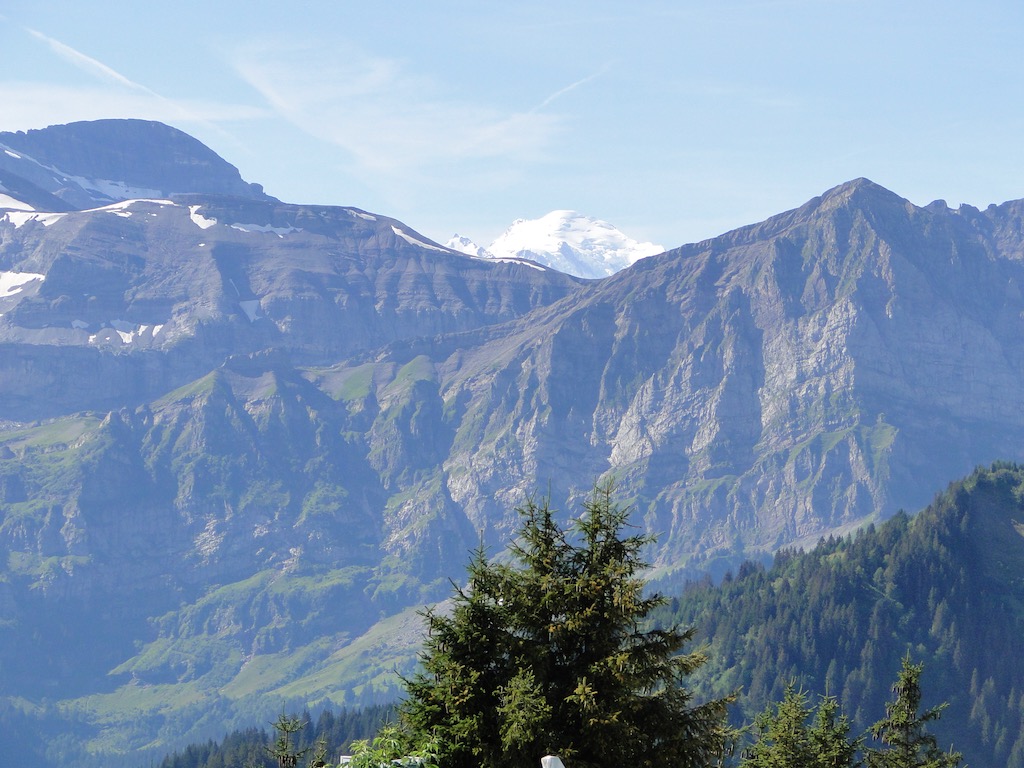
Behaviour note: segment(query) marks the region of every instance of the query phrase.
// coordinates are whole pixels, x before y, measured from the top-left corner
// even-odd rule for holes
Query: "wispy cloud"
[[[232,63],[240,76],[260,93],[279,115],[305,132],[344,150],[352,159],[356,170],[399,177],[404,174],[434,174],[480,160],[520,163],[541,156],[563,125],[561,117],[529,111],[505,110],[453,95],[431,79],[411,73],[397,60],[369,55],[352,45],[328,52],[302,47],[285,48],[276,44],[237,50]]]
[[[26,28],[28,33],[48,46],[52,52],[64,59],[79,69],[99,79],[160,98],[157,94],[144,86],[131,80],[105,64],[57,40],[31,28]]]
[[[194,101],[172,102],[140,92],[125,92],[114,89],[99,87],[88,88],[32,83],[0,83],[0,102],[4,105],[0,115],[0,130],[14,130],[82,120],[93,120],[111,118],[138,118],[171,123],[186,122],[208,125],[237,120],[254,119],[265,116],[266,110],[242,105]]]
[[[544,109],[557,99],[579,87],[588,83],[604,75],[611,67],[610,63],[597,72],[574,82],[556,91],[550,95],[530,111],[537,112]]]
[[[0,83],[0,103],[4,104],[0,126],[9,129],[106,118],[136,118],[201,127],[207,132],[236,145],[241,143],[220,125],[225,122],[267,117],[266,109],[243,105],[167,98],[93,57],[35,29],[22,27],[27,34],[44,45],[53,54],[93,78],[98,85],[90,88],[34,83]]]

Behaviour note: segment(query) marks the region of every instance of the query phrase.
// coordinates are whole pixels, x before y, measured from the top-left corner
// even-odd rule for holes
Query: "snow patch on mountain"
[[[501,263],[510,263],[517,264],[541,271],[552,269],[548,265],[539,263],[532,258],[520,257],[500,257],[496,256],[486,249],[478,245],[470,239],[456,234],[446,243],[446,247],[454,251],[459,252],[477,259]]]
[[[247,233],[275,234],[279,237],[283,237],[288,234],[302,231],[302,229],[291,226],[281,227],[276,227],[272,225],[262,225],[246,223],[229,224],[230,228]]]
[[[433,250],[442,251],[445,250],[415,237],[407,233],[392,225],[393,232],[407,242],[414,245]]]
[[[608,222],[568,210],[558,210],[534,220],[518,219],[487,248],[482,248],[468,238],[456,235],[448,241],[447,247],[473,256],[500,260],[511,259],[524,259],[537,262],[567,274],[585,278],[601,278],[609,276],[629,266],[642,258],[664,252],[664,247],[648,242],[642,243],[627,236]]]
[[[62,173],[65,181],[71,181],[80,187],[101,197],[116,201],[135,199],[148,199],[159,198],[162,194],[161,190],[144,187],[136,187],[121,181],[102,179],[93,179],[81,176]],[[58,169],[49,168],[57,173],[61,173]]]
[[[67,214],[60,213],[40,213],[29,211],[11,211],[0,217],[0,221],[5,220],[14,225],[16,229],[21,227],[30,221],[37,221],[47,227],[57,222]]]
[[[127,345],[142,341],[153,341],[164,328],[163,324],[150,325],[146,324],[139,325],[126,320],[116,319],[104,324],[97,332],[88,336],[88,344],[116,344]],[[85,330],[89,328],[89,324],[80,320],[73,320],[71,326],[78,330]]]
[[[176,203],[170,200],[157,198],[132,198],[95,208],[86,210],[85,212],[111,212],[127,210],[137,204],[148,204],[166,207],[177,207]]]
[[[35,208],[0,191],[0,208],[22,211],[35,211]]]
[[[257,299],[249,299],[245,300],[239,301],[239,305],[243,310],[251,323],[256,321],[259,317],[260,301]]]
[[[45,278],[45,274],[25,272],[0,272],[0,298],[8,297],[13,295],[22,291],[27,284],[33,281],[38,281],[42,282]]]
[[[189,205],[190,218],[200,229],[207,229],[217,224],[217,220],[214,218],[209,218],[204,216],[198,212],[200,205]]]

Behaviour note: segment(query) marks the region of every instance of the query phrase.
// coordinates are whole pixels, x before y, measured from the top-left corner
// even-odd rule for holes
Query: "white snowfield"
[[[40,212],[21,202],[19,210],[10,210],[1,217],[0,221],[6,221],[19,228],[32,220],[38,222],[45,226],[50,226],[70,214],[68,213]],[[131,207],[140,203],[177,207],[173,201],[157,198],[139,198],[114,203],[96,208],[71,213],[96,213],[101,212],[110,213],[126,218],[132,215]],[[15,200],[0,193],[0,208],[15,208],[4,204],[4,199]]]
[[[496,257],[486,249],[478,245],[468,238],[456,235],[446,243],[446,247],[454,251],[462,253],[478,260],[503,263],[510,263],[528,267],[540,271],[547,271],[551,268],[530,259],[520,257],[504,258]]]
[[[202,207],[199,205],[191,205],[189,208],[191,220],[201,229],[207,229],[217,224],[217,220],[213,218],[208,218],[197,212]]]
[[[123,344],[129,344],[142,340],[152,340],[163,330],[164,324],[137,324],[120,319],[115,319],[108,322],[95,333],[90,334],[88,338],[89,343],[110,342],[117,339]],[[41,284],[45,279],[45,275],[38,273],[1,271],[0,276],[0,299],[11,298],[20,293],[32,283],[37,281]],[[90,324],[80,319],[73,319],[70,324],[71,328],[84,331],[89,329]]]
[[[37,280],[41,282],[45,279],[45,275],[36,273],[22,272],[0,272],[0,298],[6,298],[14,295],[20,292],[25,288],[27,284]]]
[[[263,225],[247,223],[233,223],[227,225],[232,229],[247,233],[276,234],[279,238],[294,232],[300,232],[303,230],[292,226],[282,227],[277,227],[270,225]],[[189,214],[192,222],[201,229],[206,230],[220,223],[216,218],[207,217],[198,212],[202,205],[189,205]]]
[[[48,227],[69,214],[61,213],[40,212],[8,195],[0,193],[0,209],[9,209],[0,218],[0,222],[5,220],[19,228],[30,221],[37,221]],[[90,213],[105,212],[127,218],[133,215],[132,208],[141,203],[161,206],[180,207],[176,202],[160,198],[134,198],[99,207],[71,213]],[[233,229],[247,233],[274,234],[280,237],[303,230],[293,226],[278,227],[251,223],[233,223],[227,225]],[[200,205],[189,205],[188,210],[192,222],[201,229],[208,229],[220,223],[217,219],[206,217],[199,213]],[[426,244],[415,241],[425,247],[433,247]],[[157,215],[150,212],[151,217]]]
[[[445,248],[433,245],[417,238],[407,233],[392,225],[393,232],[400,237],[411,244],[421,247],[442,252],[448,252]]]
[[[159,198],[163,191],[149,188],[130,186],[124,182],[101,179],[91,179],[79,176],[67,175],[66,179],[72,181],[83,188],[113,200],[123,200],[127,201]]]
[[[480,258],[493,258],[493,255],[486,249],[478,245],[469,238],[456,234],[445,244],[449,249],[475,257]]]
[[[89,178],[65,173],[60,169],[40,162],[29,156],[18,153],[5,146],[1,145],[4,149],[4,153],[10,157],[30,163],[48,173],[56,184],[71,184],[76,185],[83,190],[94,193],[98,196],[112,201],[130,199],[137,199],[156,198],[163,194],[161,190],[133,186],[121,181]]]
[[[275,227],[271,225],[261,225],[245,223],[237,223],[228,225],[233,229],[248,233],[252,233],[275,234],[279,237],[283,237],[288,234],[295,232],[302,232],[301,228],[297,228],[292,226],[282,227]]]
[[[109,326],[101,329],[88,337],[88,343],[93,344],[104,342],[110,342],[119,339],[122,344],[131,344],[139,340],[155,338],[163,328],[163,324],[149,325],[138,325],[122,320],[115,319],[110,321]],[[72,322],[72,327],[85,330],[89,325],[77,320]]]
[[[533,261],[523,258],[505,258],[489,257],[488,260],[503,263],[512,263],[531,268],[540,271],[548,271],[549,268]],[[481,259],[486,257],[477,257]]]
[[[147,337],[151,338],[156,336],[163,328],[162,324],[152,326],[148,325],[138,325],[122,320],[111,320],[110,325],[117,333],[123,343],[129,344],[138,339]]]
[[[0,217],[0,221],[6,221],[19,228],[30,221],[36,221],[40,223],[44,226],[50,226],[63,218],[67,214],[59,213],[49,213],[29,211],[10,211]]]
[[[95,212],[115,212],[128,211],[135,205],[141,203],[146,203],[161,206],[177,207],[177,204],[170,200],[158,198],[134,198],[83,211],[84,213]]]
[[[1,192],[0,193],[0,208],[21,211],[35,211],[35,208],[30,205]]]
[[[664,252],[664,247],[653,243],[635,241],[607,222],[569,210],[556,210],[536,220],[518,219],[485,250],[467,238],[456,235],[447,244],[449,248],[474,256],[501,260],[516,259],[528,259],[565,273],[584,278],[600,278],[609,276],[629,266],[642,258]]]
[[[259,317],[260,302],[258,299],[240,300],[239,304],[251,323],[255,322]]]

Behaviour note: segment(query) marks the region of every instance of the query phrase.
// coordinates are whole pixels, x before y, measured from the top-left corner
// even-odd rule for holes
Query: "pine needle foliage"
[[[754,719],[755,740],[740,763],[740,768],[858,768],[862,764],[857,755],[861,740],[849,738],[850,725],[847,718],[840,714],[838,701],[833,697],[822,697],[816,709],[812,709],[808,700],[808,694],[791,682],[787,685],[782,700],[769,706]]]
[[[547,502],[529,501],[520,508],[521,528],[508,564],[489,561],[482,547],[471,554],[466,587],[455,587],[451,614],[426,611],[429,632],[422,658],[422,671],[408,682],[404,718],[410,729],[424,739],[435,738],[440,768],[510,768],[536,764],[544,754],[557,754],[572,768],[625,765],[643,768],[705,766],[713,763],[724,747],[727,698],[696,704],[683,681],[706,660],[700,651],[685,651],[693,636],[693,629],[650,628],[647,618],[665,599],[644,594],[642,550],[651,538],[628,533],[628,511],[614,503],[610,486],[596,488],[579,517],[567,530],[559,526]]]
[[[952,751],[944,752],[938,746],[936,737],[927,730],[928,723],[939,719],[945,704],[920,712],[922,697],[920,682],[923,664],[913,664],[908,654],[903,660],[897,680],[892,689],[895,698],[886,706],[886,717],[871,726],[871,735],[884,744],[881,748],[869,750],[867,756],[867,768],[957,768],[962,760],[962,754]]]

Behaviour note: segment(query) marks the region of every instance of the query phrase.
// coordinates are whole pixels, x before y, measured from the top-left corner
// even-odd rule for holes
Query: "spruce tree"
[[[467,587],[455,589],[452,613],[427,612],[428,632],[421,672],[407,682],[406,723],[421,738],[435,737],[441,768],[501,768],[536,764],[544,754],[559,754],[571,768],[616,765],[692,767],[710,765],[723,746],[726,699],[695,706],[683,680],[705,661],[701,652],[683,652],[694,631],[647,627],[650,612],[665,601],[659,596],[645,596],[641,551],[650,537],[627,534],[628,512],[613,502],[610,487],[596,489],[576,523],[563,531],[547,503],[528,502],[519,510],[523,524],[507,565],[488,561],[482,548],[471,557]]]
[[[806,693],[791,683],[786,687],[782,701],[768,707],[755,718],[754,726],[756,737],[740,764],[741,768],[855,768],[861,764],[856,756],[861,741],[849,739],[850,726],[847,718],[839,713],[838,703],[834,697],[823,697],[816,710],[812,710]]]
[[[956,768],[962,760],[962,754],[951,751],[945,752],[938,748],[936,737],[927,731],[927,723],[938,719],[946,705],[942,704],[919,713],[922,696],[920,685],[920,676],[923,670],[923,663],[912,664],[908,653],[903,659],[896,683],[892,687],[894,700],[886,705],[886,717],[873,725],[870,730],[872,736],[884,744],[883,748],[867,750],[867,768]]]
[[[813,723],[808,732],[808,739],[815,757],[818,768],[857,768],[863,763],[857,756],[863,741],[862,737],[851,739],[849,735],[850,723],[846,715],[841,714],[838,700],[832,696],[823,696],[818,706]]]
[[[296,768],[301,757],[306,753],[309,749],[299,749],[295,743],[296,735],[302,730],[304,722],[299,718],[282,713],[272,725],[277,734],[273,745],[266,748],[269,755],[276,761],[278,768]]]

